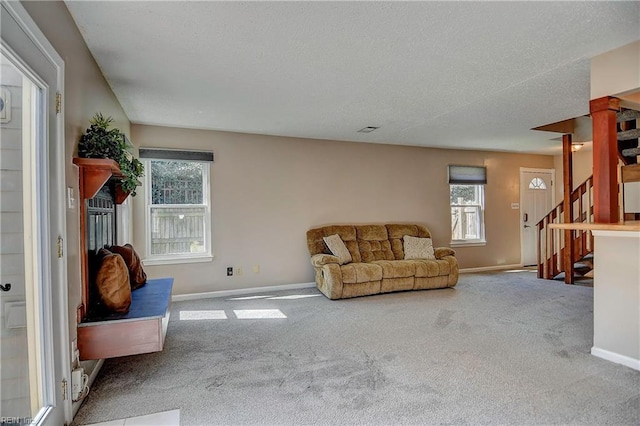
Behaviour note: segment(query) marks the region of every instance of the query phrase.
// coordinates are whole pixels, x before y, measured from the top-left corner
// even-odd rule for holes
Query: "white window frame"
[[[449,187],[450,213],[453,208],[460,208],[473,207],[478,209],[477,225],[479,230],[479,238],[469,239],[451,239],[450,245],[453,247],[456,246],[482,246],[486,245],[485,230],[485,223],[484,219],[485,213],[485,184],[450,184]],[[476,187],[478,203],[476,204],[457,204],[451,202],[451,192],[453,186],[471,186]],[[452,233],[452,223],[450,223],[450,230]]]
[[[146,255],[142,262],[146,265],[157,265],[190,263],[209,262],[213,260],[212,247],[211,206],[210,186],[211,166],[211,162],[205,161],[175,159],[155,158],[149,157],[141,160],[144,165],[145,171],[144,177],[145,193],[145,225]],[[154,206],[152,203],[151,178],[151,161],[196,162],[202,164],[203,191],[203,204],[168,204],[161,206],[167,208],[187,208],[200,207],[204,204],[205,210],[204,229],[204,236],[205,250],[201,253],[189,253],[165,255],[155,255],[151,254],[151,243],[152,229],[151,212]]]

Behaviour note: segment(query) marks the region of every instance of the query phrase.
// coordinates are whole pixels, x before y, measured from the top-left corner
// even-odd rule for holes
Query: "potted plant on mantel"
[[[78,146],[78,155],[82,158],[91,158],[112,159],[118,163],[122,175],[119,184],[123,192],[127,194],[136,195],[136,188],[140,183],[138,179],[143,176],[144,168],[142,163],[132,155],[132,146],[126,139],[124,134],[118,128],[108,129],[114,121],[112,117],[104,117],[101,113],[97,113],[90,121],[91,125],[81,137]]]

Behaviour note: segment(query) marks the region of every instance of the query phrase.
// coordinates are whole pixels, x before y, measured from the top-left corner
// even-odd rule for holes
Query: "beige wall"
[[[614,96],[634,92],[640,89],[640,40],[597,56],[591,59],[591,100],[605,96]]]
[[[520,263],[519,210],[511,210],[511,203],[519,201],[519,167],[553,168],[553,156],[544,156],[453,150],[301,139],[158,127],[132,124],[132,137],[140,147],[154,147],[213,150],[215,157],[211,175],[214,261],[206,263],[159,266],[147,266],[147,271],[151,277],[172,276],[176,278],[174,293],[181,294],[314,281],[304,234],[309,228],[330,223],[368,223],[413,222],[427,225],[432,232],[436,245],[448,245],[450,241],[450,219],[447,164],[487,165],[486,210],[487,247],[457,248],[458,257],[463,268]],[[144,223],[143,189],[134,200],[134,243],[145,256],[144,227],[136,225]],[[243,276],[226,277],[227,266],[242,267]],[[261,265],[259,274],[253,272],[253,265]]]
[[[590,146],[586,147],[581,150],[573,153],[573,183],[574,189],[587,179],[587,178],[593,174],[593,152]],[[556,203],[560,203],[564,199],[563,190],[563,159],[562,155],[556,155],[554,158],[554,167],[556,170],[556,176],[557,184],[555,185],[556,195]],[[590,141],[587,145],[591,145]]]
[[[65,90],[63,96],[63,105],[65,117],[65,130],[66,186],[73,188],[77,197],[79,184],[77,167],[72,164],[72,159],[77,152],[77,145],[81,134],[90,125],[89,120],[98,111],[115,119],[114,125],[129,135],[130,124],[119,103],[115,97],[88,49],[81,35],[63,2],[29,2],[21,3],[65,62]],[[71,338],[76,337],[76,308],[81,302],[79,223],[79,210],[67,210],[67,258],[69,289],[69,327]]]
[[[446,182],[446,165],[451,164],[487,165],[488,172],[486,224],[488,243],[486,247],[457,249],[462,268],[520,263],[519,211],[510,209],[510,203],[519,201],[518,186],[519,167],[553,168],[553,157],[484,152],[439,150],[424,148],[293,139],[219,132],[132,126],[131,140],[138,145],[163,147],[212,149],[217,157],[212,170],[213,243],[215,258],[211,263],[148,267],[150,276],[176,276],[176,293],[204,292],[225,289],[306,282],[313,280],[305,242],[305,232],[310,227],[330,223],[418,222],[430,226],[437,245],[446,245],[449,241],[448,188]],[[113,116],[117,127],[129,134],[129,121],[93,59],[63,2],[23,2],[24,6],[65,62],[65,87],[64,100],[67,169],[66,185],[78,191],[78,173],[71,161],[76,152],[78,139],[96,111]],[[69,282],[69,324],[71,336],[75,337],[75,310],[80,301],[79,218],[77,209],[67,211],[67,251]],[[144,214],[140,196],[134,199],[134,242],[144,252],[143,233]],[[225,272],[227,266],[243,267],[244,275],[227,278]],[[260,265],[260,274],[252,273],[253,265]]]

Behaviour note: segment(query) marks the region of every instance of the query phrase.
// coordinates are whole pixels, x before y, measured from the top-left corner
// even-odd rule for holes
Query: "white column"
[[[616,231],[594,230],[595,243],[594,262],[594,340],[591,351],[592,355],[639,370],[640,370],[640,231]]]

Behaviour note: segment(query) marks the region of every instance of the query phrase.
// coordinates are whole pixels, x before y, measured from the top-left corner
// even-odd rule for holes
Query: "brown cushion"
[[[112,253],[104,256],[100,267],[96,276],[96,285],[97,291],[104,306],[112,312],[123,313],[128,312],[131,302],[131,288],[129,282],[129,272],[123,258],[118,254]]]
[[[123,246],[112,246],[108,249],[114,253],[120,254],[124,260],[129,272],[131,289],[134,290],[144,285],[147,280],[147,275],[143,269],[141,260],[131,244],[126,244]]]

